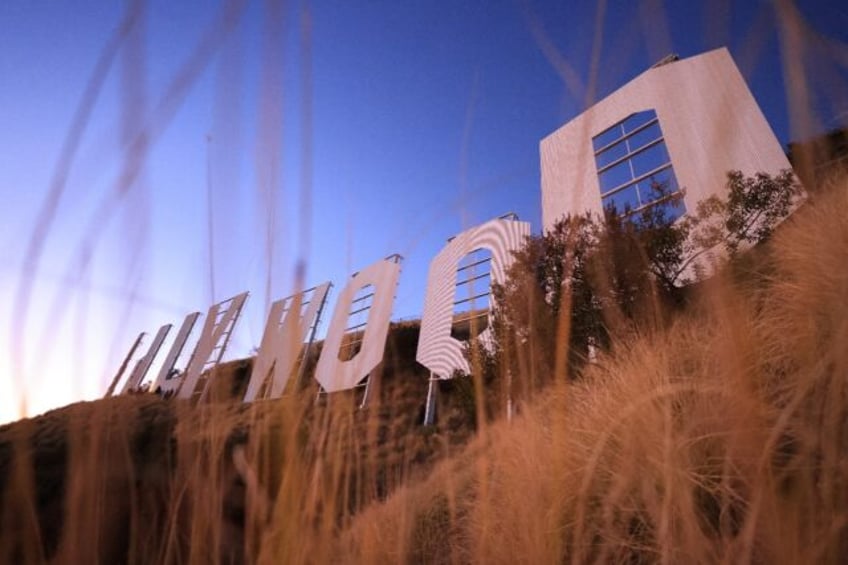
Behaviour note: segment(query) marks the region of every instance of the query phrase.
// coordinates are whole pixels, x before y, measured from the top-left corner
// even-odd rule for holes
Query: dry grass
[[[582,383],[557,385],[511,424],[501,423],[487,429],[488,444],[460,462],[448,462],[428,481],[359,516],[344,540],[339,555],[352,555],[350,562],[490,562],[494,563],[617,562],[711,563],[716,562],[799,563],[840,562],[848,550],[848,512],[844,504],[848,482],[848,390],[848,269],[844,254],[848,244],[848,222],[844,221],[848,192],[844,184],[813,202],[781,229],[757,274],[736,282],[728,275],[704,288],[703,307],[680,318],[667,332],[634,338],[588,369]]]
[[[428,380],[421,373],[396,369],[413,364],[418,325],[408,323],[397,325],[390,336],[385,363],[376,373],[367,409],[359,410],[362,390],[316,398],[317,387],[311,383],[281,399],[247,405],[226,397],[226,391],[239,389],[239,375],[250,362],[239,361],[223,365],[216,376],[217,401],[197,406],[144,394],[118,397],[78,404],[0,428],[0,562],[129,562],[198,563],[276,562],[281,554],[293,562],[333,561],[332,547],[329,543],[357,512],[406,483],[416,481],[439,460],[470,438],[472,425],[457,425],[457,407],[443,401],[444,423],[426,430],[419,425]]]
[[[512,421],[485,426],[469,445],[432,468],[432,461],[449,453],[445,429],[421,430],[415,412],[423,399],[421,375],[385,375],[370,409],[358,412],[356,395],[335,395],[315,405],[313,391],[251,406],[223,402],[197,407],[135,395],[78,405],[0,429],[0,475],[3,511],[0,515],[0,560],[7,562],[319,563],[338,562],[575,562],[838,562],[848,549],[848,385],[848,270],[846,266],[848,189],[844,185],[819,195],[781,229],[755,269],[740,279],[726,273],[703,287],[701,303],[663,332],[633,337],[587,369],[581,382],[554,385]]]
[[[775,237],[759,268],[740,279],[727,273],[703,287],[701,302],[662,332],[630,337],[588,369],[580,383],[555,383],[511,421],[484,426],[464,447],[473,423],[462,420],[461,409],[446,403],[440,425],[429,431],[417,427],[427,382],[402,354],[387,362],[376,379],[380,385],[368,410],[358,411],[356,394],[339,394],[316,403],[313,388],[277,401],[250,405],[222,402],[197,407],[147,396],[130,396],[80,404],[0,428],[0,563],[368,563],[729,562],[792,563],[841,562],[848,553],[848,286],[848,221],[848,183],[843,179],[815,196]],[[123,172],[96,218],[108,217],[135,182],[152,145],[244,6],[230,1],[155,108],[153,123],[133,134]],[[93,76],[28,246],[27,258],[37,264],[51,229],[92,100],[127,30],[122,27],[104,51],[101,67]],[[795,132],[811,122],[797,28],[800,21],[791,2],[776,2],[792,87],[787,93]],[[567,78],[573,73],[544,40],[540,26],[532,31],[576,99],[590,100],[600,65],[595,57],[587,89]],[[24,276],[16,300],[16,318],[26,320],[30,308],[32,276]],[[86,232],[86,242],[97,241],[103,229],[96,220]],[[267,236],[269,285],[275,240]],[[300,187],[308,202],[312,178],[304,178]],[[274,76],[261,89],[272,101]],[[270,199],[276,188],[270,181],[260,196]],[[311,152],[310,129],[306,128],[303,146]],[[125,28],[137,14],[129,9]]]

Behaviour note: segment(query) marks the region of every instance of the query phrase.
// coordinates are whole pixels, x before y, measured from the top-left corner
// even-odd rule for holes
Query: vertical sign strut
[[[435,422],[435,413],[438,389],[438,378],[431,371],[428,386],[428,390],[425,411],[424,426],[432,426]]]

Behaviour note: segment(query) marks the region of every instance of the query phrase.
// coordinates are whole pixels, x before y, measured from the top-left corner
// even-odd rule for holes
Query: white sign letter
[[[382,361],[400,269],[400,256],[394,256],[375,263],[355,274],[339,295],[320,359],[316,368],[315,378],[326,392],[334,392],[353,388],[363,379]],[[362,332],[361,347],[350,359],[340,359],[345,336],[352,337],[347,331]],[[367,310],[367,321],[359,327],[348,327],[348,320],[356,314]],[[356,293],[369,285],[373,289],[371,293],[366,294],[354,301]],[[360,306],[370,300],[370,306]]]
[[[431,262],[417,351],[416,360],[441,379],[450,379],[455,371],[468,373],[470,368],[463,354],[463,342],[451,336],[451,331],[454,320],[455,299],[458,284],[471,283],[474,277],[466,277],[458,282],[458,272],[473,265],[461,265],[463,258],[478,250],[485,250],[491,253],[489,269],[491,283],[504,283],[506,270],[513,261],[512,252],[520,249],[530,232],[530,223],[507,219],[496,219],[465,231],[453,238]],[[485,342],[492,331],[488,328],[478,337]]]
[[[276,398],[282,395],[288,380],[292,374],[298,357],[303,349],[303,345],[310,332],[318,323],[330,286],[329,281],[313,288],[275,302],[272,304],[260,348],[255,358],[251,376],[244,399],[247,403],[256,399],[264,389],[261,398]],[[270,385],[266,385],[269,374],[273,375]]]
[[[197,395],[202,397],[207,388],[208,378],[203,380],[198,388],[198,382],[205,371],[211,371],[218,364],[224,353],[233,329],[249,294],[245,292],[210,307],[204,325],[203,330],[188,366],[177,395],[181,399],[191,399]]]

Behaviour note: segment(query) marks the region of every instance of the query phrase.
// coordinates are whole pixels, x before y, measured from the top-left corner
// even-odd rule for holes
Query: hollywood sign
[[[451,378],[456,372],[469,373],[469,365],[463,354],[464,341],[451,333],[458,320],[468,323],[490,314],[491,283],[503,283],[514,255],[530,232],[530,225],[511,215],[486,222],[451,238],[430,263],[416,359],[431,372],[431,392],[434,380]],[[383,358],[400,270],[401,257],[396,255],[376,262],[354,274],[339,294],[314,375],[324,392],[330,393],[360,386]],[[291,376],[301,374],[305,363],[305,350],[313,340],[332,285],[327,282],[272,303],[244,397],[245,402],[281,396]],[[176,371],[175,365],[201,313],[195,312],[185,318],[155,378],[150,385],[150,390],[184,399],[203,400],[209,393],[210,376],[222,357],[248,296],[246,292],[209,307],[202,330],[184,371]],[[172,326],[168,324],[159,328],[145,355],[138,360],[121,390],[124,395],[140,387]],[[105,395],[112,395],[141,342],[140,334]],[[492,331],[487,328],[478,337],[485,342]],[[474,307],[484,300],[485,308]]]

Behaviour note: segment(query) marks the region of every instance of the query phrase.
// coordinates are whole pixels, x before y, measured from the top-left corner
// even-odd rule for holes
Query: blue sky
[[[298,264],[304,265],[306,285],[332,279],[338,291],[353,271],[394,252],[405,256],[394,317],[413,317],[421,312],[428,263],[450,235],[512,210],[540,229],[539,140],[671,51],[686,56],[727,45],[782,144],[848,121],[848,9],[837,2],[805,2],[798,8],[800,37],[788,50],[776,2],[608,2],[601,14],[597,2],[492,1],[488,2],[227,2],[39,2],[7,0],[0,5],[0,379],[0,422],[19,416],[24,396],[27,414],[101,394],[135,336],[244,290],[252,291],[248,309],[234,339],[231,357],[247,354],[260,340],[269,301],[291,293]],[[98,60],[128,11],[136,16],[131,30],[115,51],[82,134],[39,254],[28,254],[65,143]],[[816,123],[799,123],[789,109],[785,63],[796,55],[802,61]],[[231,11],[223,32],[213,36],[194,64],[187,63],[228,5]]]

